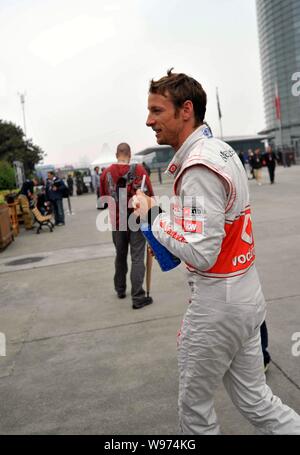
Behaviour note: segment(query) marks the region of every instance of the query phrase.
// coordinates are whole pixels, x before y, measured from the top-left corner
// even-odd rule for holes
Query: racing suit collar
[[[190,147],[196,142],[204,137],[212,137],[211,131],[207,124],[204,124],[197,128],[185,141],[179,149],[169,164],[165,174],[172,176],[175,178],[179,173],[183,163],[185,159],[190,151]]]

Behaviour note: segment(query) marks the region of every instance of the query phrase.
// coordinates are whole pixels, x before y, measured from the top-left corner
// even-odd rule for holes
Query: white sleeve
[[[185,262],[200,270],[204,271],[210,269],[216,261],[220,251],[222,242],[225,235],[224,225],[225,223],[225,208],[227,204],[227,196],[224,184],[220,177],[215,173],[204,166],[198,165],[187,169],[179,181],[180,189],[180,199],[182,202],[182,209],[183,217],[181,227],[168,213],[160,213],[155,219],[152,225],[152,231],[157,240],[176,256]]]

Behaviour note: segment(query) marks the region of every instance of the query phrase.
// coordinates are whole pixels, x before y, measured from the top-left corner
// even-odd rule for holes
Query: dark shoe
[[[135,309],[139,309],[144,307],[145,306],[153,303],[153,301],[152,297],[144,297],[144,299],[138,302],[133,302],[132,308]]]
[[[126,297],[126,293],[125,292],[123,293],[118,293],[118,298],[121,299],[125,298]]]

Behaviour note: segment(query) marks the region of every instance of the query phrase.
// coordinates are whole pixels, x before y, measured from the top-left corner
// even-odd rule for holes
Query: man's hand
[[[148,244],[147,246],[147,250],[152,257],[155,257],[155,255],[152,249]]]
[[[137,217],[139,216],[143,219],[146,219],[149,209],[156,205],[154,198],[152,198],[148,196],[140,190],[137,190],[136,194],[133,198],[133,202],[134,212]]]

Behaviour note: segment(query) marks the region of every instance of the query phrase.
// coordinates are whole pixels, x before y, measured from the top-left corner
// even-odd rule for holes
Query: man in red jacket
[[[150,196],[154,195],[151,183],[147,173],[141,164],[130,164],[131,154],[130,146],[126,143],[122,143],[118,145],[116,155],[117,163],[111,165],[102,172],[100,180],[100,192],[101,196],[110,196],[109,208],[110,218],[112,226],[112,236],[116,251],[114,285],[119,298],[125,298],[126,294],[126,276],[128,269],[127,262],[128,248],[129,244],[132,262],[131,273],[130,277],[132,287],[131,292],[133,309],[139,309],[154,302],[151,297],[146,297],[143,285],[145,270],[144,260],[145,246],[145,239],[140,229],[136,230],[131,229],[128,220],[133,211],[130,201],[135,194],[136,190],[140,188],[145,174],[145,191]]]

